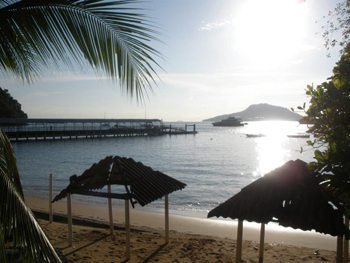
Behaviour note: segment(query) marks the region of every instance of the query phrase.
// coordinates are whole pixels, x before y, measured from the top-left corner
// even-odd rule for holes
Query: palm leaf
[[[0,173],[2,174],[6,174],[12,181],[14,186],[22,199],[24,199],[22,186],[21,183],[16,163],[16,161],[15,157],[13,153],[12,147],[9,141],[4,133],[0,130]]]
[[[13,246],[20,249],[23,262],[60,262],[59,258],[39,225],[35,219],[31,211],[24,202],[23,195],[16,166],[16,161],[10,144],[7,138],[0,129],[0,216],[0,262],[8,262],[5,253],[5,237],[11,237],[11,241]]]
[[[157,40],[153,27],[144,15],[140,14],[138,9],[134,8],[130,5],[138,1],[70,0],[49,0],[35,1],[31,0],[13,1],[0,0],[0,69],[14,73],[29,82],[38,77],[44,68],[54,66],[59,68],[63,64],[69,66],[89,64],[97,73],[104,73],[113,79],[119,81],[123,90],[128,94],[141,100],[147,90],[151,89],[157,75],[155,68],[160,68],[155,58],[160,57],[160,53],[150,46],[151,41]]]

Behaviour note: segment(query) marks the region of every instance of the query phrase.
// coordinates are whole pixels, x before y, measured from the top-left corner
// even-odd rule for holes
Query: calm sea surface
[[[301,159],[305,161],[311,161],[313,157],[313,151],[305,144],[308,139],[298,138],[288,138],[287,135],[306,132],[307,127],[296,122],[269,121],[249,122],[245,127],[214,127],[209,123],[197,123],[198,135],[187,135],[148,137],[68,140],[62,141],[17,143],[13,144],[17,159],[22,181],[26,194],[47,197],[48,176],[51,172],[54,176],[54,195],[67,186],[70,176],[74,174],[79,175],[93,164],[108,155],[118,155],[132,158],[186,183],[187,187],[183,190],[171,194],[169,198],[171,212],[177,214],[202,217],[206,216],[208,211],[238,192],[243,187],[273,169],[292,159]],[[105,203],[103,199],[81,196],[73,196],[77,200],[88,202]],[[143,209],[155,211],[163,208],[162,201],[157,201]],[[265,137],[251,138],[246,137],[246,133],[253,134],[265,134]],[[184,127],[180,122],[172,124]],[[303,152],[299,151],[303,146]]]

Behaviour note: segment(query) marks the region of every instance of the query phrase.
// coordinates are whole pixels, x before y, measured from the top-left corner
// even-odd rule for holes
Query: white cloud
[[[199,29],[201,31],[209,31],[216,30],[223,27],[231,24],[231,21],[229,20],[225,20],[221,21],[207,22],[202,22],[202,24]]]
[[[54,83],[61,82],[67,82],[93,80],[105,80],[110,79],[106,76],[100,75],[96,75],[96,74],[92,72],[86,73],[63,72],[55,72],[55,73],[49,76],[45,76],[41,78],[40,77],[40,81],[45,82],[56,82]]]
[[[39,78],[35,79],[32,83],[28,83],[24,81],[20,81],[15,75],[9,74],[2,79],[1,77],[0,86],[11,88],[11,87],[26,86],[32,86],[39,83],[47,83],[45,84],[54,83],[72,82],[87,81],[91,81],[110,80],[110,78],[106,76],[100,75],[95,74],[97,73],[91,72],[84,73],[80,72],[57,71],[55,72],[49,72],[41,75]]]

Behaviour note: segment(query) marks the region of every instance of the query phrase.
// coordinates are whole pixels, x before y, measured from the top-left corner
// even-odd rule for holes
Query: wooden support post
[[[125,199],[125,222],[126,240],[126,259],[129,260],[130,258],[130,218],[129,203],[129,199]]]
[[[164,198],[165,202],[165,244],[168,244],[169,240],[169,208],[168,195],[165,195],[165,200]]]
[[[108,197],[108,201],[109,215],[110,230],[110,234],[113,235],[114,235],[114,225],[113,221],[112,206],[112,201],[111,197]],[[111,186],[109,183],[108,188],[108,193],[111,194]]]
[[[53,214],[52,199],[52,174],[49,174],[49,222],[52,223],[53,219]]]
[[[336,250],[337,248],[336,255],[336,263],[342,263],[343,259],[343,236],[338,236],[337,239],[337,246]]]
[[[348,241],[344,235],[344,240],[343,257],[343,261],[344,263],[348,263],[349,251],[349,239]],[[349,228],[349,218],[345,216],[345,225],[348,230]]]
[[[259,255],[259,263],[263,263],[264,251],[264,247],[265,231],[265,224],[263,223],[261,223],[260,238]]]
[[[72,246],[72,216],[71,199],[71,194],[68,194],[67,197],[67,209],[68,231],[68,242],[69,246]]]
[[[236,254],[236,263],[241,263],[242,250],[242,246],[243,228],[243,220],[238,219],[237,233],[237,237]]]

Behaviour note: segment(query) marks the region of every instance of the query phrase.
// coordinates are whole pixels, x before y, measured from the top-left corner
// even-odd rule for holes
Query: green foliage
[[[22,188],[16,164],[16,160],[10,143],[0,129],[0,217],[0,262],[7,262],[5,251],[5,243],[9,237],[13,247],[18,248],[23,262],[60,262],[60,260],[44,233],[35,219],[30,209],[24,203]]]
[[[323,16],[326,20],[322,26],[323,32],[323,37],[325,41],[325,46],[328,50],[333,47],[339,47],[342,54],[345,49],[349,43],[350,37],[350,8],[348,0],[344,0],[336,4],[334,10],[329,11],[328,16]]]
[[[154,28],[142,14],[130,4],[138,2],[133,0],[120,0],[114,1],[106,0],[48,0],[44,1],[24,0],[0,0],[0,70],[11,72],[29,82],[39,76],[43,69],[64,65],[73,68],[75,64],[83,66],[89,64],[96,72],[105,74],[120,83],[122,88],[130,95],[142,100],[144,92],[154,84],[155,68],[159,66],[155,58],[160,56],[159,52],[152,48],[149,44],[156,39]]]
[[[311,166],[325,187],[344,203],[348,211],[347,211],[350,216],[350,73],[350,45],[344,51],[343,55],[333,70],[333,76],[327,81],[315,87],[308,85],[306,94],[310,96],[310,106],[306,113],[313,124],[309,130],[315,136],[315,141],[309,141],[309,144],[317,148],[315,151],[315,162],[311,163]]]
[[[27,114],[23,112],[21,108],[21,104],[11,96],[8,92],[8,90],[0,88],[0,118],[27,118]]]

